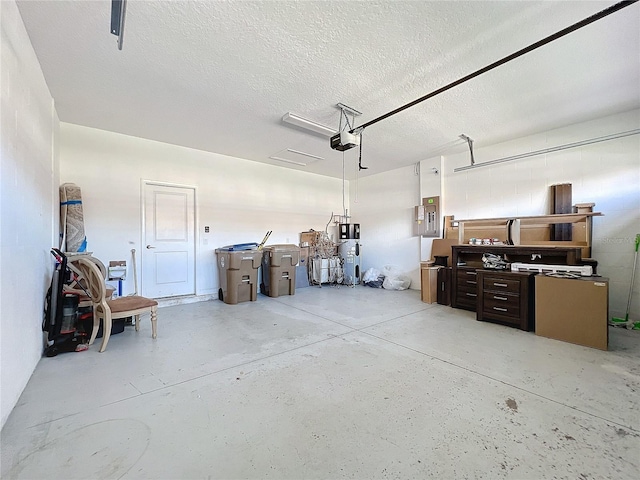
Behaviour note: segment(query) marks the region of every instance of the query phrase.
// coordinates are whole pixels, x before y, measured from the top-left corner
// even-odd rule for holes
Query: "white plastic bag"
[[[384,277],[380,271],[374,268],[369,268],[365,273],[363,277],[363,283],[368,286],[375,288],[382,288]]]
[[[363,282],[366,283],[377,280],[381,273],[380,271],[374,268],[369,268],[364,274],[363,278]]]
[[[411,279],[406,275],[402,273],[398,267],[388,265],[383,268],[383,273],[385,277],[383,284],[383,289],[396,290],[404,290],[409,288],[411,283]]]

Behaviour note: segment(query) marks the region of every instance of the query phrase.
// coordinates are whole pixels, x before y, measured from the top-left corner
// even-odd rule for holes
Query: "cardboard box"
[[[306,247],[315,245],[317,237],[319,232],[315,231],[309,231],[307,232],[301,232],[300,235],[300,247]]]
[[[451,247],[460,243],[456,240],[448,239],[434,239],[432,244],[432,248],[431,257],[434,261],[436,256],[447,256],[447,265],[442,266],[452,266],[452,252]]]
[[[437,299],[438,287],[437,274],[440,267],[434,267],[430,266],[430,262],[421,262],[421,300],[426,303],[436,303]]]
[[[608,279],[601,277],[582,277],[578,279],[560,278],[543,275],[536,275],[535,280],[535,334],[580,345],[606,350],[608,346]]]

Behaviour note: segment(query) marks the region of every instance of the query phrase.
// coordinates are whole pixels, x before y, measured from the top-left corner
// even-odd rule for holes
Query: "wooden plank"
[[[551,230],[550,226],[541,227],[535,226],[525,226],[521,228],[521,241],[525,242],[529,240],[546,241],[551,241]]]
[[[533,220],[538,220],[543,224],[566,223],[574,223],[584,219],[587,217],[600,216],[604,215],[600,212],[585,212],[583,213],[562,214],[552,215],[526,216],[518,216],[494,218],[453,220],[453,222],[472,222],[475,224],[494,224],[505,223],[510,220],[518,218],[523,222],[534,223]]]
[[[448,262],[450,265],[452,254],[451,247],[458,244],[456,240],[450,239],[434,239],[432,243],[432,259],[435,259],[436,256],[449,256]]]
[[[527,239],[525,244],[523,240],[522,246],[527,246],[540,245],[544,246],[569,247],[583,247],[588,246],[587,242],[574,240],[566,241],[545,241],[533,240]]]
[[[572,213],[572,186],[570,183],[551,185],[552,214],[567,214]],[[571,226],[567,223],[562,223],[552,225],[552,239],[560,241],[571,240]]]

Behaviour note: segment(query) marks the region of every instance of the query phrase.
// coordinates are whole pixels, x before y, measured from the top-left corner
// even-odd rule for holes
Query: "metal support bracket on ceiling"
[[[362,112],[359,111],[342,103],[339,103],[335,106],[341,110],[340,131],[343,131],[342,120],[343,116],[346,123],[345,128],[349,128],[352,134],[360,136],[359,143],[358,170],[359,171],[365,170],[369,168],[362,165],[362,128],[358,127],[357,129],[355,126],[355,117],[362,115]],[[352,119],[350,123],[348,115],[351,115]]]
[[[359,111],[342,103],[337,103],[335,107],[341,110],[341,114],[339,127],[339,131],[342,131],[345,127],[352,131],[355,127],[355,118],[363,113]],[[345,126],[343,127],[343,117],[345,122]],[[351,115],[351,122],[349,119],[349,115]]]
[[[470,162],[471,166],[475,165],[475,162],[473,148],[473,140],[469,137],[463,134],[462,133],[459,137],[467,142],[469,147],[470,153]]]
[[[118,49],[122,50],[123,43],[124,29],[124,23],[126,8],[126,0],[111,0],[111,21],[110,32],[118,37],[117,41]]]

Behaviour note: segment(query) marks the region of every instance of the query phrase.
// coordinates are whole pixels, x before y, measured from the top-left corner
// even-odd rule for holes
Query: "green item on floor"
[[[638,250],[640,245],[640,233],[636,234],[635,241],[635,252],[632,273],[629,290],[628,300],[625,318],[613,317],[610,322],[611,325],[618,326],[624,326],[629,329],[640,330],[640,321],[634,322],[629,321],[629,314],[630,310],[634,284],[636,268],[637,268]]]

